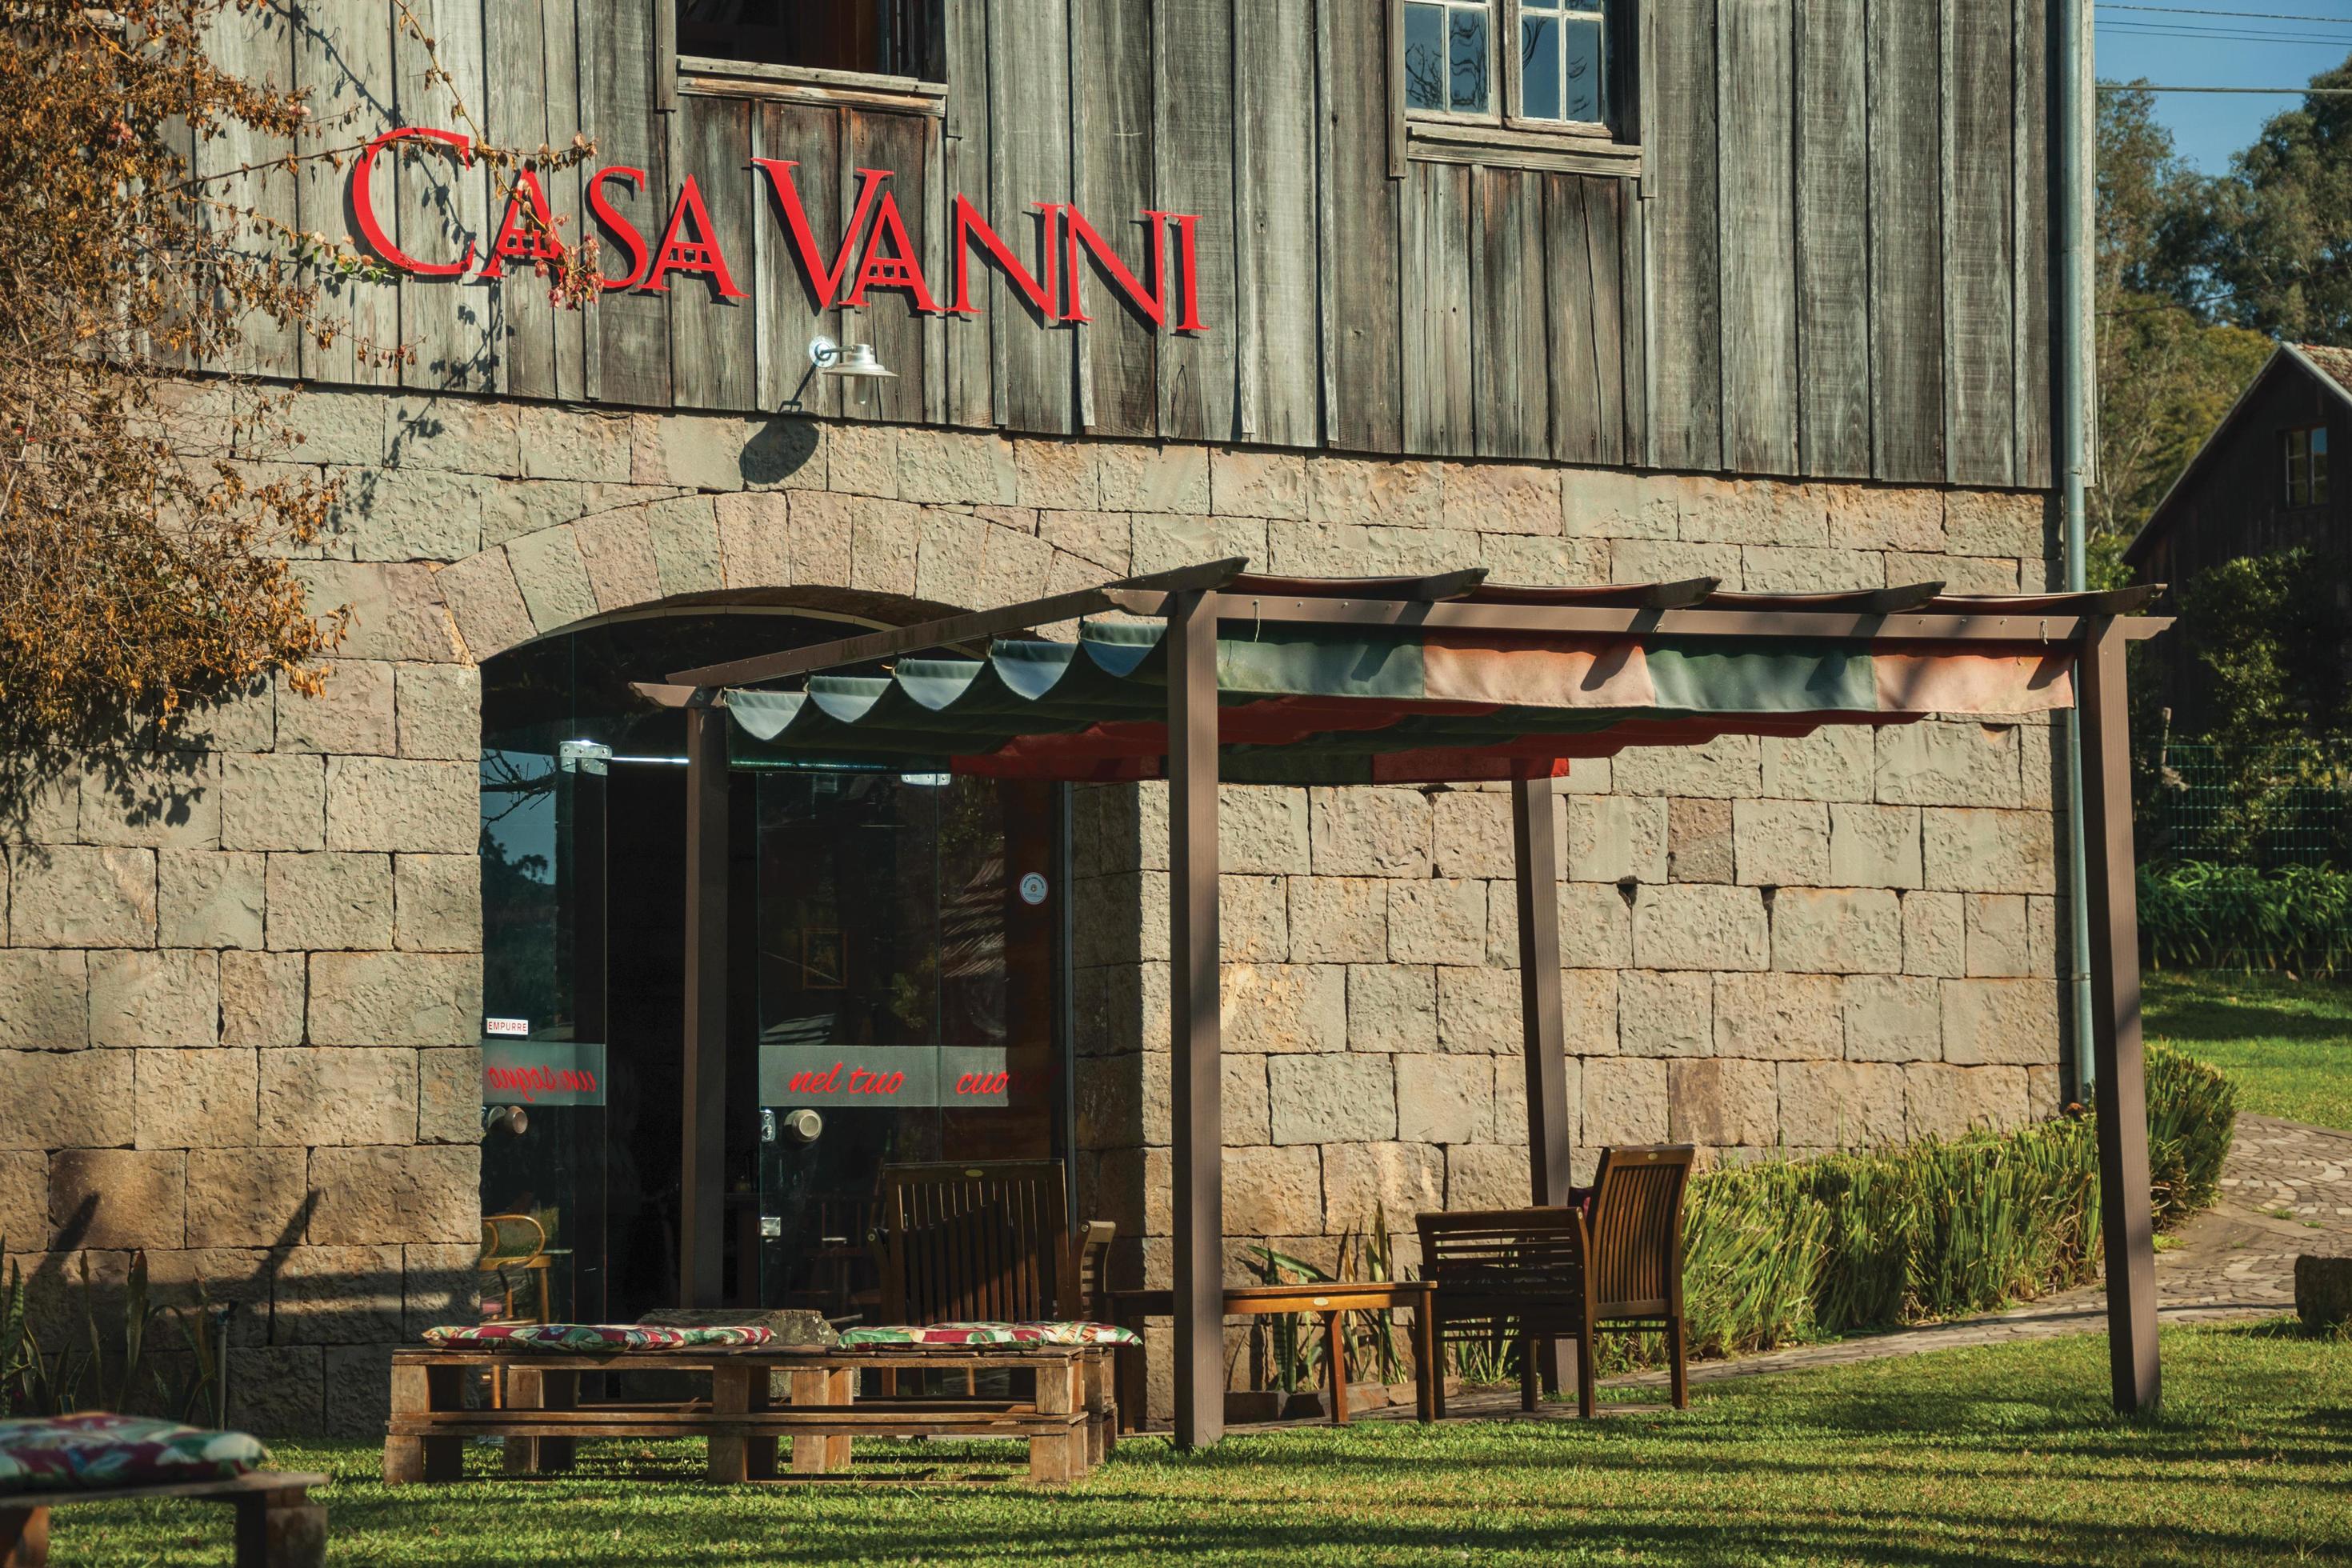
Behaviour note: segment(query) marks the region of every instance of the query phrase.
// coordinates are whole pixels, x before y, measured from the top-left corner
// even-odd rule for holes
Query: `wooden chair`
[[[549,1275],[552,1259],[546,1250],[547,1235],[544,1225],[531,1214],[506,1213],[482,1216],[483,1242],[477,1270],[498,1273],[502,1297],[502,1320],[547,1323],[550,1320]],[[519,1285],[511,1271],[520,1272],[524,1279],[535,1282],[537,1305],[532,1317],[517,1321],[515,1309]]]
[[[1538,1395],[1535,1348],[1542,1341],[1563,1337],[1576,1341],[1579,1414],[1593,1415],[1593,1347],[1596,1334],[1662,1331],[1666,1337],[1674,1404],[1688,1407],[1681,1258],[1682,1203],[1695,1153],[1689,1145],[1604,1149],[1588,1200],[1560,1207],[1419,1215],[1423,1278],[1433,1285],[1434,1342],[1517,1341],[1521,1352],[1522,1406],[1532,1411]],[[1437,1379],[1437,1411],[1443,1415],[1444,1384]]]
[[[1108,1323],[1112,1322],[1108,1274],[1108,1250],[1117,1232],[1114,1221],[1087,1221],[1076,1237],[1080,1316],[1094,1322]]]
[[[1116,1229],[1110,1222],[1092,1221],[1076,1235],[1069,1225],[1064,1168],[1059,1160],[887,1164],[881,1168],[877,1217],[883,1249],[877,1321],[887,1323],[1071,1320],[1106,1311],[1103,1287],[1104,1258]]]

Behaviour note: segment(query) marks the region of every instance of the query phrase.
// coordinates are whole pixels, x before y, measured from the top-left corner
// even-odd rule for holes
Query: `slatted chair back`
[[[1589,1216],[1590,1260],[1596,1315],[1601,1319],[1678,1317],[1682,1305],[1682,1205],[1696,1152],[1689,1146],[1607,1147],[1601,1155]]]
[[[1433,1284],[1437,1330],[1441,1339],[1500,1342],[1520,1335],[1574,1335],[1580,1331],[1584,1280],[1578,1210],[1572,1206],[1423,1214],[1416,1217],[1422,1253],[1422,1278]]]
[[[1108,1251],[1117,1229],[1114,1222],[1097,1220],[1085,1223],[1076,1236],[1078,1310],[1088,1321],[1108,1323],[1111,1321],[1108,1290]]]
[[[882,1321],[920,1324],[965,1321],[1012,1321],[1067,1318],[1079,1311],[1080,1296],[1061,1161],[885,1164],[880,1176],[879,1219],[884,1230],[884,1268],[879,1306]]]

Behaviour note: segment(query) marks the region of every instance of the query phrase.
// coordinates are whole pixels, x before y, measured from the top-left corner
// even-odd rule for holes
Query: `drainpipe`
[[[2091,250],[2095,194],[2095,64],[2088,0],[2053,0],[2054,109],[2053,116],[2058,383],[2055,398],[2065,584],[2070,593],[2085,590],[2088,523],[2085,499],[2095,406],[2095,302]],[[2080,709],[2065,711],[2063,731],[2067,797],[2069,981],[2077,1099],[2090,1104],[2095,1079],[2092,1044],[2089,906]]]

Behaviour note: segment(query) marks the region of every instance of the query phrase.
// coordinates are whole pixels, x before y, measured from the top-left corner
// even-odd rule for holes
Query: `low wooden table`
[[[1344,1314],[1358,1310],[1404,1308],[1412,1310],[1417,1416],[1423,1423],[1436,1419],[1436,1362],[1433,1315],[1425,1309],[1433,1286],[1421,1281],[1225,1286],[1223,1310],[1228,1317],[1310,1313],[1321,1318],[1327,1341],[1333,1425],[1349,1422]],[[1113,1321],[1141,1334],[1146,1318],[1173,1316],[1173,1290],[1157,1289],[1108,1291]],[[1139,1345],[1120,1351],[1118,1371],[1118,1402],[1126,1430],[1139,1429],[1146,1405],[1144,1351]]]
[[[383,1475],[387,1484],[457,1479],[467,1438],[495,1436],[505,1439],[507,1473],[527,1475],[568,1468],[581,1438],[701,1437],[708,1444],[707,1474],[715,1482],[780,1479],[778,1440],[790,1437],[790,1477],[824,1476],[848,1469],[853,1436],[1003,1437],[1026,1441],[1032,1482],[1054,1485],[1084,1478],[1115,1444],[1117,1416],[1108,1346],[1022,1344],[976,1346],[695,1347],[555,1353],[486,1346],[395,1350]],[[857,1399],[857,1373],[866,1370],[1029,1371],[1036,1386],[1032,1399]],[[709,1375],[709,1398],[660,1404],[580,1403],[581,1373],[663,1370]],[[464,1409],[464,1375],[476,1368],[504,1375],[504,1408]],[[773,1402],[773,1373],[785,1374],[789,1403]]]
[[[236,1510],[236,1568],[320,1568],[325,1560],[326,1509],[309,1500],[308,1489],[329,1483],[325,1474],[257,1471],[229,1479],[113,1488],[14,1493],[0,1497],[0,1568],[42,1568],[48,1561],[49,1513],[53,1508],[100,1501],[191,1499],[227,1503]]]

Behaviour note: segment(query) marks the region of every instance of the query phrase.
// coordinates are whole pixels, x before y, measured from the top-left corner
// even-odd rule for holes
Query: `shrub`
[[[2147,1052],[2147,1099],[2151,1173],[2157,1225],[2162,1229],[2175,1224],[2214,1201],[2238,1110],[2236,1085],[2217,1069],[2179,1052],[2156,1047]]]
[[[2352,873],[2300,865],[2266,872],[2249,868],[2186,861],[2166,867],[2142,867],[2138,880],[2139,919],[2147,957],[2155,967],[2287,969],[2312,975],[2331,976],[2352,969]]]
[[[2095,1122],[2079,1112],[2003,1134],[1979,1134],[1873,1152],[1719,1169],[1695,1181],[1685,1213],[1685,1301],[1693,1354],[1751,1352],[1823,1334],[1966,1315],[2079,1283],[2093,1274],[2100,1255]],[[2212,1200],[2235,1119],[2235,1088],[2210,1067],[2158,1047],[2148,1052],[2147,1095],[2152,1193],[2158,1228],[2169,1226]]]

